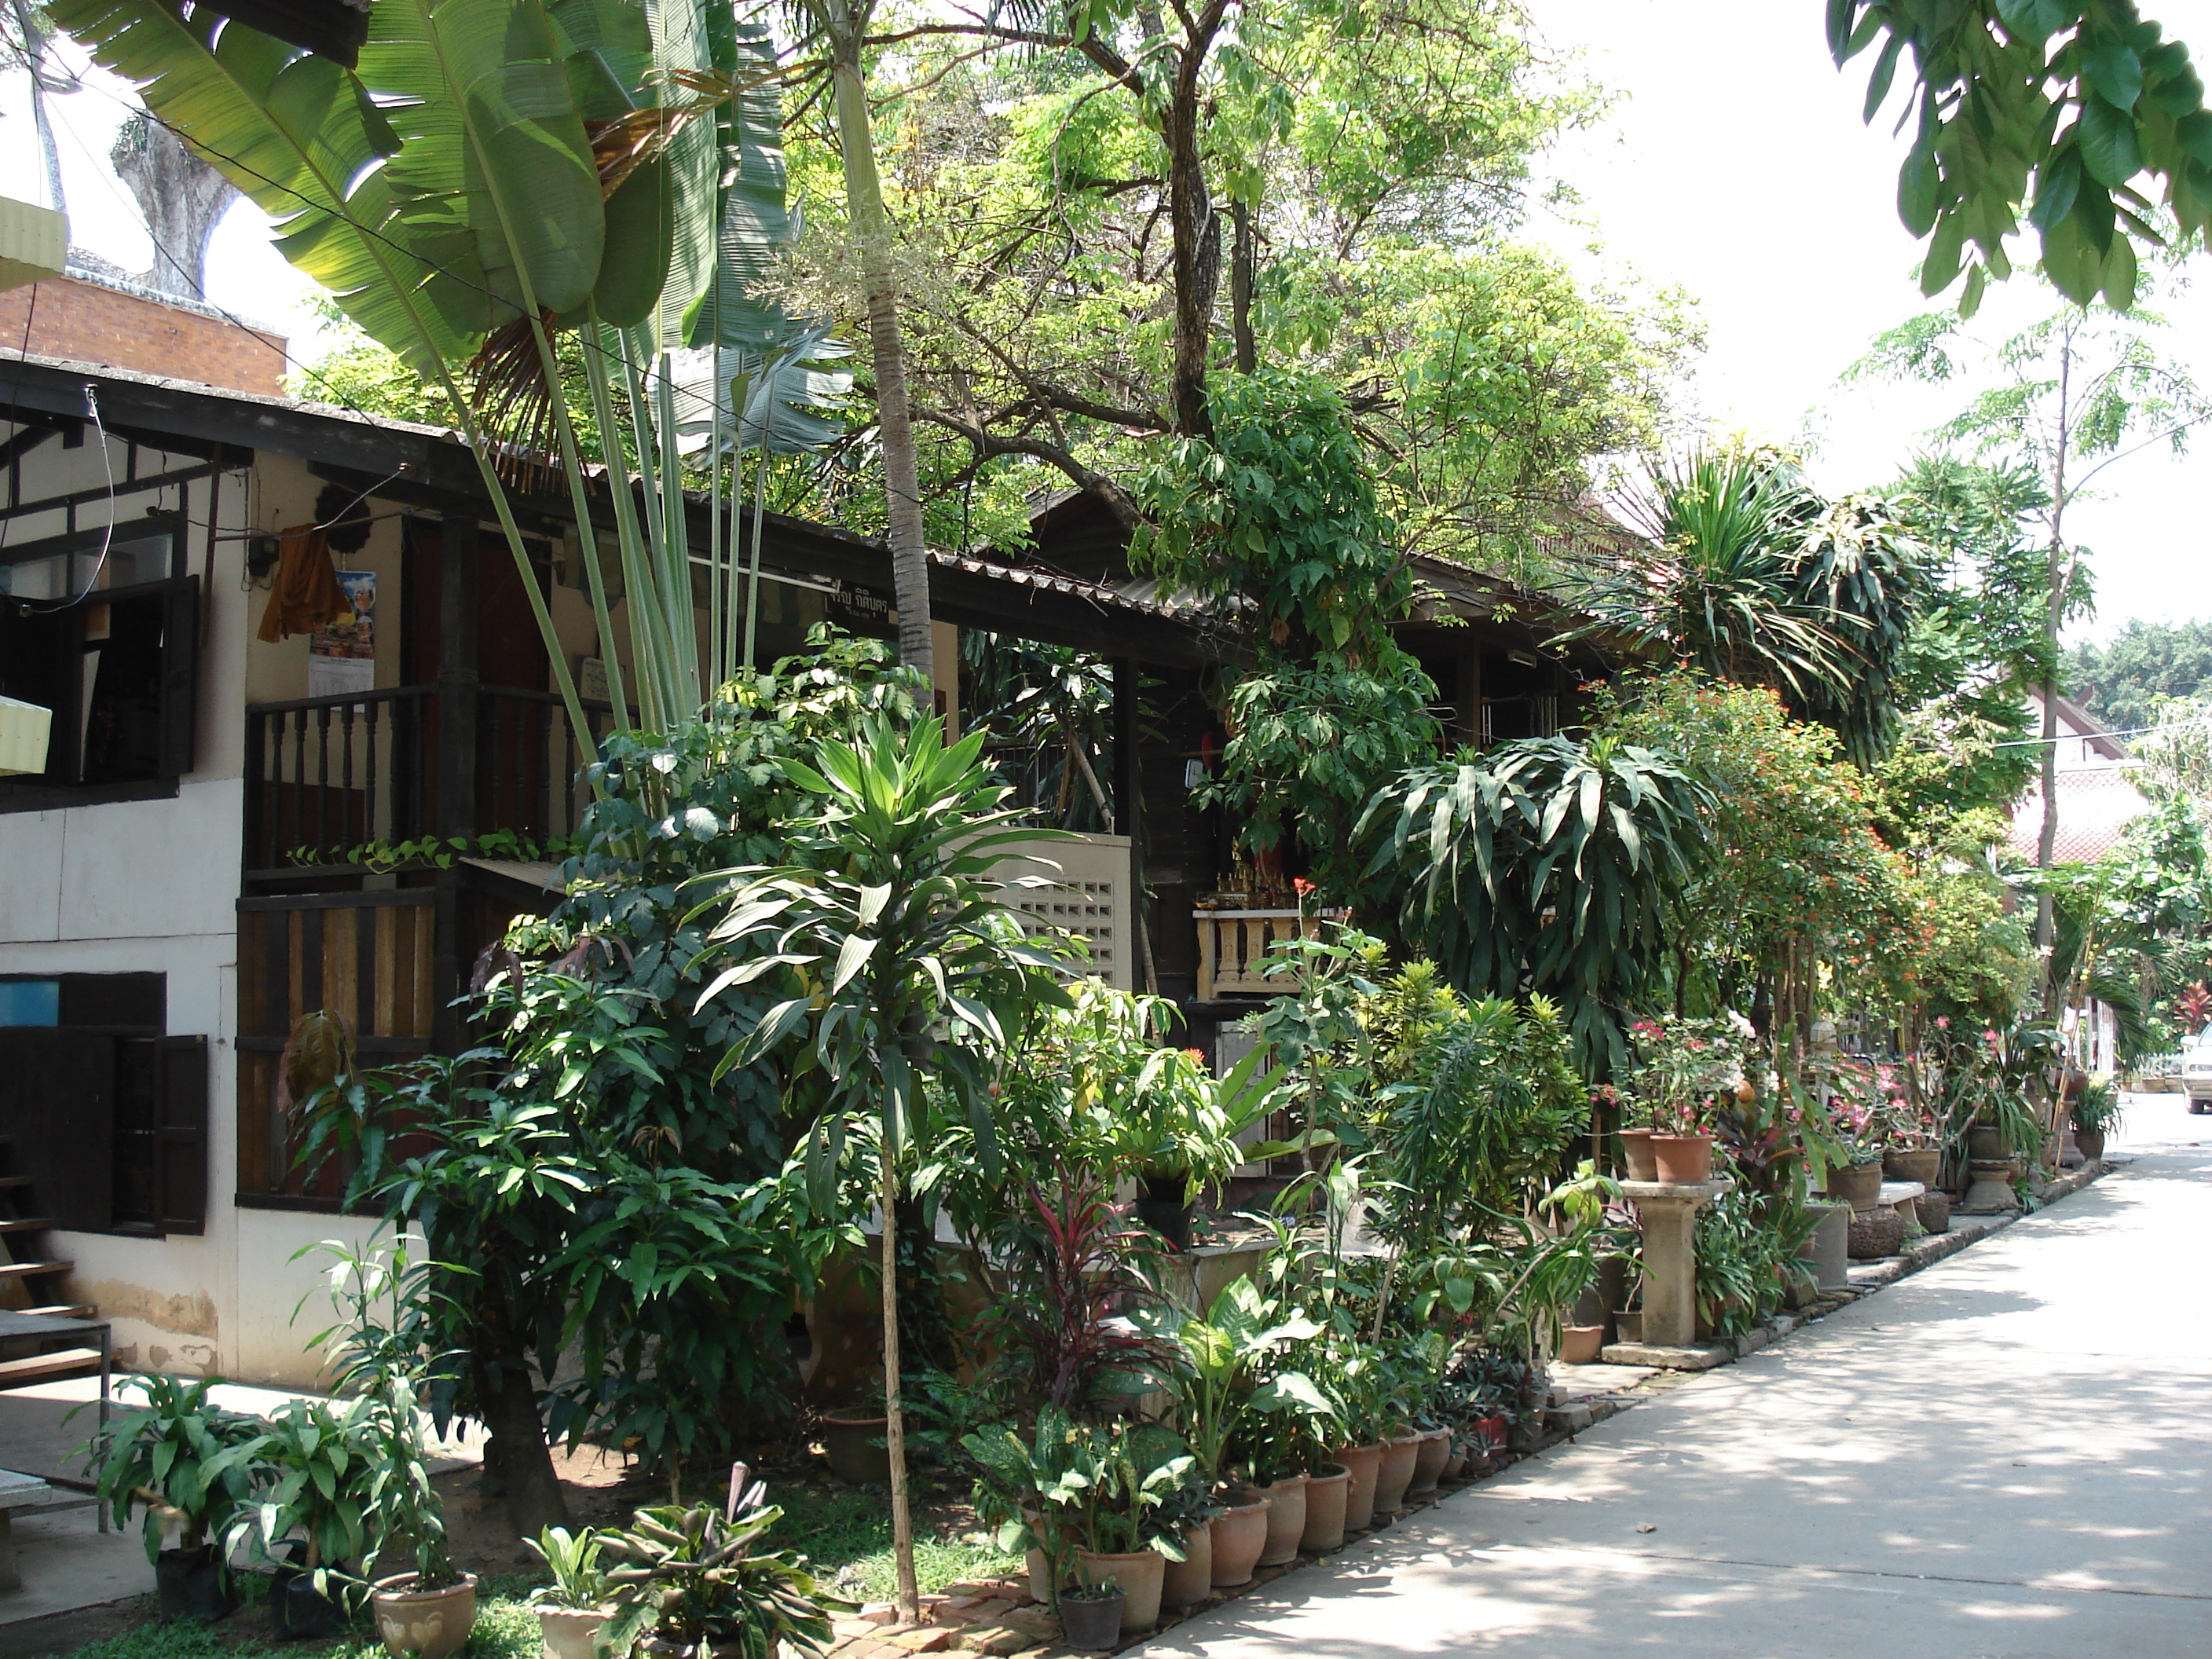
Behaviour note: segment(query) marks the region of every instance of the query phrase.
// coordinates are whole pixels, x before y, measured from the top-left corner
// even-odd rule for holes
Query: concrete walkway
[[[2116,1148],[2137,1160],[2075,1196],[1739,1364],[1698,1377],[1311,1570],[1182,1624],[1140,1651],[1150,1659],[1370,1659],[1370,1656],[1659,1654],[1771,1659],[2203,1659],[2212,1653],[2212,1298],[2206,1264],[2212,1212],[2212,1117],[2186,1116],[2179,1097],[2137,1096]]]

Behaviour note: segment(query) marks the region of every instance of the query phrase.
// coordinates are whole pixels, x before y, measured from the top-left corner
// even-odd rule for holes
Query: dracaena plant
[[[155,1376],[125,1377],[118,1388],[137,1389],[144,1406],[111,1423],[78,1451],[90,1457],[95,1497],[120,1529],[143,1507],[144,1546],[149,1561],[159,1554],[166,1526],[179,1528],[179,1549],[194,1552],[229,1535],[252,1501],[256,1471],[254,1448],[265,1425],[258,1419],[219,1407],[210,1396],[218,1377],[191,1382]],[[228,1549],[217,1550],[218,1562],[227,1560]]]

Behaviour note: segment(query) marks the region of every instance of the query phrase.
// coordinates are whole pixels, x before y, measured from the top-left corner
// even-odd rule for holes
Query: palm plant
[[[1024,920],[1000,902],[991,869],[1017,842],[1035,842],[981,762],[981,733],[946,748],[938,720],[904,726],[870,714],[852,742],[822,742],[810,766],[787,760],[785,772],[823,803],[818,815],[797,825],[791,864],[726,872],[709,950],[729,963],[700,995],[701,1007],[728,990],[775,975],[787,993],[723,1062],[724,1069],[781,1054],[796,1080],[819,1079],[827,1104],[810,1139],[810,1164],[825,1174],[838,1167],[854,1118],[873,1126],[880,1203],[885,1399],[900,1601],[910,1612],[919,1604],[907,1494],[898,1345],[896,1216],[902,1152],[928,1133],[933,1103],[964,1117],[983,1160],[996,1166],[990,1107],[990,1061],[1027,1007],[1061,1000],[1058,957],[1024,934]]]

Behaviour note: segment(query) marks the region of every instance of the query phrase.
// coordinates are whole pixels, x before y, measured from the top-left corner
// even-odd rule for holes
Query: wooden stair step
[[[51,1230],[55,1224],[50,1218],[27,1218],[0,1219],[0,1235],[15,1234]]]
[[[97,1349],[72,1348],[21,1359],[0,1361],[0,1388],[89,1368],[97,1370],[101,1358]]]
[[[73,1270],[74,1262],[58,1261],[15,1263],[0,1263],[0,1279],[22,1279],[67,1273]]]
[[[94,1317],[96,1310],[92,1304],[58,1305],[37,1306],[16,1310],[31,1316],[46,1317],[88,1319]]]

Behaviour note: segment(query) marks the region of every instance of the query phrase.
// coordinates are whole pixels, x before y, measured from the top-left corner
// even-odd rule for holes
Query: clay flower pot
[[[1417,1465],[1420,1436],[1417,1433],[1407,1433],[1391,1441],[1382,1450],[1376,1478],[1374,1509],[1377,1516],[1395,1516],[1402,1507]]]
[[[1374,1524],[1376,1478],[1383,1449],[1379,1444],[1351,1448],[1339,1448],[1329,1452],[1330,1458],[1347,1470],[1350,1477],[1344,1516],[1346,1533],[1368,1531]]]
[[[1078,1553],[1091,1580],[1109,1582],[1120,1587],[1125,1596],[1119,1628],[1123,1636],[1149,1631],[1157,1625],[1161,1604],[1166,1563],[1164,1558],[1149,1548],[1133,1552],[1110,1553]]]
[[[1878,1201],[1883,1178],[1883,1167],[1880,1162],[1869,1162],[1831,1170],[1827,1176],[1826,1190],[1829,1196],[1837,1201],[1850,1204],[1856,1212],[1868,1209]]]
[[[825,1459],[837,1479],[854,1486],[888,1485],[890,1477],[888,1445],[870,1443],[883,1439],[887,1431],[888,1418],[866,1407],[836,1409],[823,1414],[822,1440]]]
[[[1656,1166],[1656,1179],[1662,1183],[1682,1185],[1700,1184],[1711,1180],[1712,1166],[1712,1140],[1709,1135],[1670,1135],[1654,1133],[1651,1143]]]
[[[1653,1132],[1649,1129],[1622,1129],[1620,1133],[1627,1180],[1650,1182],[1658,1180],[1656,1158],[1652,1147]]]
[[[2002,1129],[1995,1125],[1976,1124],[1969,1127],[1967,1134],[1969,1158],[1971,1162],[1995,1163],[2007,1161],[2011,1154]]]
[[[1307,1492],[1309,1477],[1302,1473],[1286,1477],[1262,1489],[1269,1499],[1266,1543],[1257,1560],[1260,1566],[1284,1565],[1296,1559],[1308,1521]]]
[[[1910,1150],[1884,1150],[1883,1171],[1892,1180],[1917,1182],[1933,1190],[1939,1180],[1942,1151],[1936,1147]]]
[[[1341,1547],[1345,1540],[1350,1476],[1348,1469],[1336,1462],[1308,1477],[1304,1491],[1305,1522],[1298,1548],[1305,1553],[1323,1554]]]
[[[1099,1593],[1064,1592],[1058,1600],[1058,1611],[1066,1646],[1078,1651],[1103,1652],[1117,1645],[1122,1633],[1126,1595],[1119,1587],[1110,1587]]]
[[[1267,1540],[1269,1498],[1255,1488],[1243,1486],[1224,1496],[1224,1508],[1212,1518],[1212,1582],[1215,1588],[1232,1588],[1249,1583]]]
[[[586,1609],[540,1607],[538,1613],[544,1650],[546,1659],[594,1659],[594,1637],[612,1615],[604,1608]]]
[[[1451,1455],[1451,1437],[1449,1430],[1442,1427],[1424,1431],[1419,1437],[1412,1480],[1406,1492],[1407,1499],[1432,1498]]]
[[[1186,1556],[1182,1562],[1166,1562],[1163,1576],[1162,1601],[1165,1606],[1180,1608],[1192,1606],[1206,1599],[1212,1590],[1213,1562],[1212,1527],[1207,1521],[1193,1524],[1180,1540]]]
[[[2075,1141],[2086,1164],[2095,1164],[2101,1160],[2106,1142],[2106,1133],[2102,1130],[2087,1130],[2076,1128],[2075,1132]]]
[[[1603,1324],[1588,1325],[1570,1325],[1563,1328],[1559,1358],[1562,1364],[1585,1364],[1596,1362],[1603,1347],[1606,1328]]]
[[[475,1621],[477,1580],[473,1575],[461,1574],[458,1583],[433,1589],[416,1589],[416,1574],[405,1573],[376,1582],[371,1601],[375,1632],[394,1659],[450,1659],[466,1642]]]

